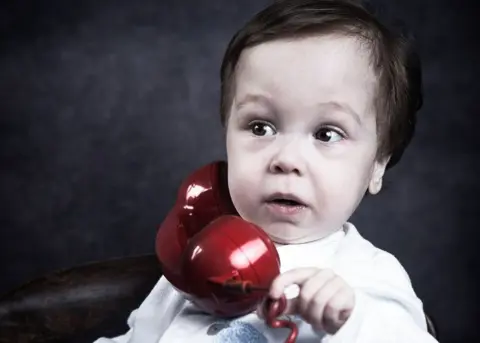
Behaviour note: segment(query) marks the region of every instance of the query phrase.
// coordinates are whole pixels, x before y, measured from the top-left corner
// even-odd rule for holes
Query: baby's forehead
[[[299,55],[307,56],[312,55],[316,56],[323,55],[334,55],[340,60],[337,62],[358,63],[361,59],[366,62],[366,66],[371,67],[372,57],[372,50],[371,46],[365,39],[355,36],[350,36],[343,34],[335,34],[315,34],[281,38],[263,42],[250,47],[245,48],[242,52],[238,61],[237,70],[241,70],[246,63],[251,64],[256,61],[260,61],[265,58],[274,61],[277,59],[292,58]]]
[[[284,82],[300,79],[304,81],[320,80],[336,81],[352,81],[356,78],[361,79],[367,84],[377,84],[377,75],[373,68],[371,51],[367,48],[365,43],[356,38],[339,35],[326,35],[322,36],[309,36],[302,38],[280,39],[262,43],[244,50],[240,57],[236,70],[236,77],[237,82],[253,80],[258,81],[263,78],[273,82],[280,80]]]
[[[375,96],[378,80],[371,66],[370,53],[361,42],[354,38],[335,35],[328,35],[289,39],[275,40],[246,49],[240,59],[235,78],[235,91],[234,98],[239,101],[252,94],[263,93],[277,102],[284,102],[286,106],[295,104],[308,106],[318,102],[328,102],[332,100],[349,103],[359,111],[366,111],[367,102],[369,107]]]

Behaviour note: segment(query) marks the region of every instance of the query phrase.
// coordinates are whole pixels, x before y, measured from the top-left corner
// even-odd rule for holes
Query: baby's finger
[[[334,294],[326,305],[324,312],[323,321],[322,325],[324,326],[325,331],[331,333],[335,333],[337,329],[343,325],[347,321],[350,316],[354,306],[355,306],[355,297],[354,293],[350,288],[342,287],[338,292]]]
[[[332,270],[328,269],[319,269],[316,274],[307,280],[301,285],[300,292],[298,298],[298,305],[296,309],[300,314],[307,313],[308,308],[310,304],[314,298],[315,294],[332,280],[336,278],[335,274]]]
[[[278,299],[284,294],[285,288],[289,286],[294,284],[301,285],[307,280],[318,272],[318,268],[297,268],[286,272],[279,275],[272,283],[269,294],[273,299]]]
[[[283,314],[297,314],[298,312],[298,298],[295,298],[291,299],[287,299],[285,309],[282,313]]]
[[[330,318],[325,318],[325,308],[331,304],[329,304],[333,297],[341,290],[343,286],[343,282],[338,278],[332,278],[321,288],[317,290],[316,294],[313,297],[306,310],[303,314],[304,319],[308,322],[317,330],[324,329],[322,326],[324,320]],[[339,309],[335,308],[330,311],[331,315]]]

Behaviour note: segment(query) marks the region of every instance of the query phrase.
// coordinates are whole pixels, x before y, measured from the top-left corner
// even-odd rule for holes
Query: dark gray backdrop
[[[180,181],[198,166],[225,155],[218,115],[220,62],[228,40],[244,21],[270,1],[265,0],[165,1],[154,0],[118,1],[17,1],[2,2],[0,13],[0,200],[0,292],[55,269],[106,258],[152,252],[156,228],[172,204]],[[476,256],[479,188],[478,141],[479,112],[478,99],[478,50],[473,1],[379,1],[385,17],[402,19],[416,35],[424,63],[425,105],[420,113],[417,135],[400,165],[388,174],[386,188],[381,195],[367,199],[353,219],[363,234],[377,245],[395,254],[407,269],[417,292],[440,327],[445,342],[477,341],[479,260]]]

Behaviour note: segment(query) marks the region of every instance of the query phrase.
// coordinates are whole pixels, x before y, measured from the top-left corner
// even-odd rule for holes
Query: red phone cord
[[[282,297],[278,299],[273,299],[269,297],[264,301],[262,310],[267,324],[268,325],[273,328],[288,328],[292,331],[286,340],[285,343],[295,343],[298,335],[298,328],[296,324],[290,320],[277,319],[277,317],[281,316],[285,310],[287,301],[285,296],[283,294]],[[242,281],[229,279],[231,280],[224,281],[220,283],[224,289],[245,294],[249,294],[253,292],[268,292],[268,288],[260,287],[254,285],[249,281]],[[218,281],[211,279],[210,282],[218,283]]]
[[[275,328],[288,328],[291,330],[290,334],[285,341],[285,343],[295,343],[298,335],[298,328],[296,324],[291,320],[287,320],[277,319],[277,317],[281,316],[285,310],[287,301],[284,295],[279,299],[275,299],[267,298],[264,304],[263,308],[263,312],[266,317],[266,322],[270,327]]]

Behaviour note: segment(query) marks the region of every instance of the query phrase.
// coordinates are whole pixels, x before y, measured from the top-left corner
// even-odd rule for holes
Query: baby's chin
[[[274,223],[276,224],[259,225],[267,234],[274,243],[286,245],[291,244],[300,244],[315,241],[328,236],[329,232],[323,232],[317,229],[309,229],[298,227],[292,224],[288,223]]]

